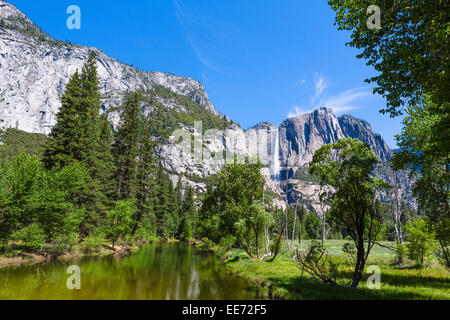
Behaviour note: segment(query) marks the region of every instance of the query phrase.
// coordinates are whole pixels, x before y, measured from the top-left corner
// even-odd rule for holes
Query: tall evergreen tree
[[[176,202],[178,206],[178,212],[177,212],[180,218],[181,218],[182,214],[183,196],[183,184],[181,178],[182,177],[180,177],[175,188],[175,192]]]
[[[116,161],[117,169],[116,179],[117,177],[117,196],[119,200],[134,198],[136,194],[137,164],[138,151],[141,113],[140,103],[141,99],[140,93],[136,92],[131,92],[126,94],[123,105],[121,109],[121,120],[120,125],[115,137],[115,141],[113,151]]]
[[[153,147],[153,143],[147,118],[142,117],[141,121],[140,142],[139,141],[138,155],[139,159],[137,169],[137,180],[136,199],[137,209],[134,226],[132,232],[133,236],[135,234],[142,220],[146,218],[148,219],[154,214],[152,204],[152,193],[154,184],[155,160]]]
[[[81,100],[83,95],[83,91],[81,85],[81,79],[77,70],[69,81],[61,100],[62,105],[56,117],[57,122],[49,136],[44,155],[44,163],[48,170],[56,166],[63,167],[69,165],[75,162],[82,162],[82,150],[81,137],[83,133],[81,128],[80,109]]]
[[[100,128],[99,151],[99,158],[97,170],[97,174],[99,178],[100,182],[100,189],[102,193],[105,198],[104,202],[108,203],[108,207],[112,207],[114,203],[112,203],[115,198],[115,187],[114,174],[116,170],[112,150],[113,139],[111,125],[106,115],[102,115],[100,118]]]
[[[188,186],[187,185],[184,195],[181,211],[180,234],[182,235],[186,232],[186,228],[189,228],[191,235],[195,230],[192,228],[195,226],[196,216],[196,211],[194,197],[194,191],[192,187]],[[190,238],[185,238],[186,240],[190,240]]]
[[[87,235],[90,229],[96,225],[100,216],[104,213],[107,202],[104,192],[105,180],[108,180],[108,175],[105,171],[105,161],[110,158],[107,142],[101,140],[108,134],[107,130],[101,130],[105,128],[105,122],[100,118],[101,96],[97,71],[97,60],[95,52],[91,52],[82,69],[81,76],[77,71],[71,78],[61,99],[62,106],[57,116],[57,123],[51,132],[44,156],[44,162],[47,168],[64,167],[76,163],[83,165],[89,171],[89,176],[86,182],[87,187],[80,193],[75,201],[85,207],[87,212],[85,220],[82,224],[81,229],[82,235]]]
[[[167,192],[168,188],[167,184],[169,183],[167,176],[166,177],[161,161],[158,167],[154,189],[154,210],[156,218],[157,230],[157,237],[164,237],[164,218],[168,211],[168,196]]]

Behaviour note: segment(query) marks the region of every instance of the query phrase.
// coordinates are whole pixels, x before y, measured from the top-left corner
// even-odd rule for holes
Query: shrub
[[[45,243],[46,237],[44,232],[40,226],[36,222],[26,227],[13,233],[11,237],[13,241],[16,241],[24,245],[28,249],[32,251],[39,250]]]
[[[338,265],[332,260],[328,253],[327,248],[322,245],[319,241],[314,241],[314,239],[306,250],[302,251],[297,250],[296,253],[295,258],[301,269],[303,276],[303,272],[307,272],[312,278],[320,281],[324,283],[327,283],[335,285],[337,284],[338,269]]]
[[[422,266],[426,260],[430,259],[436,247],[434,239],[434,234],[428,230],[426,221],[419,217],[407,223],[406,230],[408,234],[407,253],[409,258],[414,261],[418,264]]]
[[[397,248],[396,258],[396,262],[397,264],[401,264],[404,262],[405,258],[407,255],[407,249],[404,244],[400,243],[397,243],[396,250]]]

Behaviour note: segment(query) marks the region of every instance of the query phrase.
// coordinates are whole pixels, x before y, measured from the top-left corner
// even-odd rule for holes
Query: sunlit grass
[[[286,252],[271,263],[249,259],[243,251],[234,249],[227,256],[226,264],[232,272],[240,275],[259,285],[263,296],[269,298],[321,300],[326,299],[339,300],[344,299],[359,300],[386,299],[407,300],[450,299],[450,272],[445,268],[434,263],[423,268],[405,267],[399,267],[393,264],[395,253],[385,247],[375,246],[367,265],[377,265],[381,271],[381,288],[377,290],[371,290],[367,288],[367,279],[371,274],[366,272],[362,281],[357,289],[346,287],[323,284],[311,279],[306,273],[301,278],[301,270],[295,262],[290,259],[292,252]],[[332,256],[342,262],[346,261],[341,249],[346,241],[330,241],[326,243]],[[342,263],[339,272],[340,283],[347,283],[351,277],[351,267]],[[383,243],[383,245],[392,247],[393,243]],[[306,246],[305,241],[300,247]]]

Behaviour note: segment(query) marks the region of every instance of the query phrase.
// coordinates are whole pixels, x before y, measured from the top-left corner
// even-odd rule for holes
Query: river
[[[35,300],[249,300],[257,298],[257,292],[255,288],[242,278],[229,274],[222,262],[213,255],[193,247],[179,244],[152,244],[144,247],[132,254],[121,257],[84,257],[62,262],[54,262],[34,265],[0,268],[0,300],[20,299]],[[71,265],[79,266],[81,289],[68,290],[67,281],[71,274],[66,273]]]

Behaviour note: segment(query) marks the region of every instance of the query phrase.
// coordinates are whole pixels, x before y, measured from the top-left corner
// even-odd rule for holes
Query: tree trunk
[[[357,253],[357,259],[352,281],[351,287],[353,288],[357,288],[359,284],[360,280],[361,281],[365,266],[365,261],[364,242],[362,241],[358,244]]]
[[[285,231],[285,227],[283,224],[280,229],[280,233],[281,232],[277,241],[277,242],[273,255],[272,259],[268,260],[268,262],[273,262],[276,258],[279,252],[279,250],[281,243],[283,235]]]
[[[256,240],[255,238],[256,246],[256,254],[258,259],[260,258],[259,249],[259,232],[255,232]]]
[[[443,255],[443,260],[445,261],[447,268],[450,268],[450,261],[447,247],[445,245],[440,239],[439,242],[439,243],[441,247]]]
[[[326,227],[326,217],[325,213],[323,213],[322,226],[322,243],[323,247],[325,245],[325,241]]]
[[[289,243],[288,226],[288,210],[289,206],[288,199],[288,186],[286,181],[286,185],[285,196],[286,202],[285,219],[285,231],[284,231],[286,235],[286,242],[289,247]]]
[[[136,221],[136,223],[135,223],[132,231],[131,234],[133,237],[136,233],[141,219],[142,219],[142,215],[143,215],[142,211],[139,211]]]
[[[296,223],[297,213],[298,205],[296,205],[295,210],[294,217],[293,228],[292,235],[292,239],[291,248],[295,247],[294,246],[295,236],[295,231]]]
[[[394,226],[396,234],[396,242],[401,244],[403,241],[402,229],[401,222],[401,216],[402,214],[400,206],[400,201],[398,188],[397,181],[393,173],[392,177],[394,186],[393,185],[394,206]]]
[[[265,252],[267,256],[269,253],[269,240],[268,231],[267,227],[264,227],[265,243]]]

